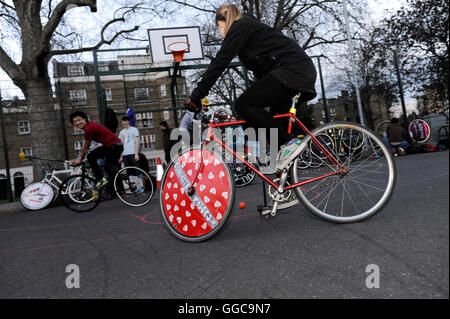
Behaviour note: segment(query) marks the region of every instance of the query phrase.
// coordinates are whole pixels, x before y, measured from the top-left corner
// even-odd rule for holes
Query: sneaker
[[[143,187],[138,187],[137,189],[142,195],[145,191]]]
[[[302,139],[298,138],[293,138],[287,143],[281,146],[280,150],[277,157],[277,169],[281,171],[282,170],[299,154],[294,153],[298,149],[302,142]]]
[[[398,154],[401,156],[405,155],[406,153],[402,147],[399,147],[398,150]]]
[[[98,189],[104,186],[108,183],[108,180],[104,177],[103,176],[102,180],[98,181],[95,186]]]

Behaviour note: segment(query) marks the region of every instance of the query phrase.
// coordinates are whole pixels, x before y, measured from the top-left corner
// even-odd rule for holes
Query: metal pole
[[[178,120],[176,112],[177,112],[176,91],[175,93],[176,88],[176,84],[177,80],[176,79],[180,64],[180,62],[175,62],[174,65],[174,69],[173,71],[171,84],[170,88],[171,94],[172,104],[174,111],[174,117],[175,127],[178,127]]]
[[[327,123],[330,122],[330,117],[328,109],[326,97],[325,92],[324,84],[321,67],[320,61],[320,57],[317,57],[318,62],[318,66],[320,79],[322,94],[323,106],[325,114],[326,121]]]
[[[10,170],[9,157],[7,144],[5,127],[3,113],[3,109],[1,93],[1,86],[0,89],[0,121],[2,129],[2,134],[3,148],[5,160],[5,164],[7,179],[7,195],[9,202],[13,201],[11,185],[11,177]]]
[[[404,124],[407,128],[408,123],[406,109],[406,107],[404,99],[403,90],[400,72],[399,65],[398,56],[396,51],[394,49],[394,61],[396,69],[398,83],[400,96],[401,103],[403,114],[403,118]]]
[[[350,59],[351,57],[352,71],[353,83],[355,87],[356,95],[357,99],[358,109],[360,120],[361,125],[365,126],[364,116],[362,106],[359,88],[358,80],[357,80],[355,64],[354,57],[354,50],[352,41],[348,17],[347,8],[347,4],[346,0],[343,0],[344,13],[347,31],[349,49]]]
[[[99,116],[99,120],[102,125],[105,125],[105,108],[103,104],[102,88],[101,85],[100,81],[100,77],[98,73],[98,61],[97,50],[93,50],[94,68],[94,72],[96,91],[98,110]]]

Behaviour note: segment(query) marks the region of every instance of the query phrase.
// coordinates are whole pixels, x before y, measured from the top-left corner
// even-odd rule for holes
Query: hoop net
[[[189,48],[189,43],[181,41],[176,41],[178,42],[174,42],[168,45],[167,48],[172,52],[173,56],[175,62],[182,62],[185,53]]]

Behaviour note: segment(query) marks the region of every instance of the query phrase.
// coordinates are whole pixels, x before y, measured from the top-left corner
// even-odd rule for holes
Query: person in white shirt
[[[130,125],[130,118],[125,115],[122,119],[122,123],[123,129],[119,132],[119,137],[123,144],[124,149],[120,158],[119,161],[121,163],[123,162],[125,166],[134,166],[139,167],[139,133],[138,129]]]

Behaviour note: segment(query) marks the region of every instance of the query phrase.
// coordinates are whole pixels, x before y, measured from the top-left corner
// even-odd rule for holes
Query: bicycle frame
[[[281,191],[285,191],[310,183],[335,175],[348,172],[348,168],[339,163],[339,162],[315,137],[295,115],[295,108],[288,113],[274,116],[274,118],[289,118],[288,133],[291,135],[293,123],[297,123],[306,134],[310,135],[314,143],[326,156],[332,163],[340,167],[340,169],[334,172],[326,174],[310,179],[290,185],[282,187]],[[247,123],[241,120],[242,121],[234,121],[221,123],[217,123],[210,122],[207,135],[207,139],[202,143],[204,148],[208,144],[213,141],[219,144],[226,150],[242,162],[266,182],[276,189],[280,190],[280,186],[270,179],[257,168],[240,156],[232,149],[225,144],[222,140],[218,138],[213,134],[212,129],[222,127],[237,125]],[[281,174],[280,181],[284,179],[281,178],[288,172],[283,171]],[[197,174],[201,171],[204,164],[202,162],[198,171]]]

